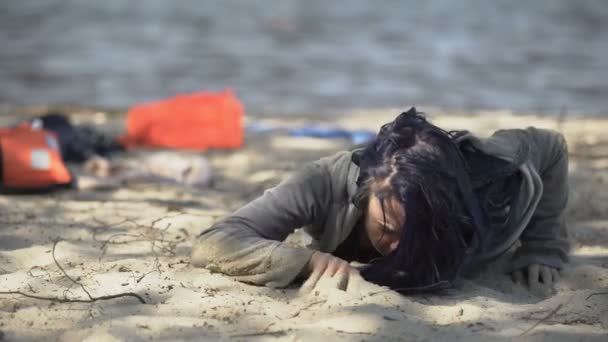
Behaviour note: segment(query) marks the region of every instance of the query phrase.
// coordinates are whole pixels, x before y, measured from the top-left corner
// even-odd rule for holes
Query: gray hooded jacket
[[[352,152],[340,152],[311,163],[256,199],[201,233],[193,248],[192,263],[196,266],[200,266],[229,275],[240,281],[273,287],[282,287],[290,284],[307,264],[313,252],[308,248],[288,246],[282,241],[296,229],[303,227],[316,241],[320,251],[331,253],[348,237],[363,214],[353,203],[352,199],[358,189],[356,183],[360,169],[353,161]],[[512,260],[510,271],[535,263],[561,268],[566,261],[569,247],[564,215],[568,195],[567,172],[567,147],[562,135],[554,131],[529,128],[498,131],[488,138],[481,139],[467,133],[458,138],[457,143],[472,146],[488,155],[497,157],[514,165],[520,180],[516,200],[511,202],[509,221],[488,247],[476,254],[477,261],[488,260],[503,253],[519,239],[522,243]]]

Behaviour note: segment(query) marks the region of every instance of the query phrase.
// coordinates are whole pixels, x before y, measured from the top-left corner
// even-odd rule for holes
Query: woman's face
[[[369,200],[367,214],[365,218],[365,227],[367,235],[372,245],[378,252],[384,256],[389,254],[398,247],[402,227],[405,221],[405,212],[401,204],[392,196],[388,197],[383,201],[383,206],[380,200],[376,195],[372,194]]]

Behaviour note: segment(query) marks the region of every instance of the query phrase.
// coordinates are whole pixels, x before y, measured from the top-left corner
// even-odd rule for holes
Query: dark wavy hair
[[[398,246],[391,254],[374,260],[361,271],[363,277],[369,281],[406,293],[410,293],[447,288],[468,264],[477,242],[479,229],[484,223],[479,206],[471,187],[465,161],[454,140],[455,132],[447,132],[427,121],[423,115],[414,108],[401,114],[393,121],[384,125],[375,139],[364,150],[360,159],[360,175],[357,182],[363,195],[358,200],[366,204],[371,194],[377,196],[384,211],[384,201],[391,197],[397,200],[404,208],[406,215]]]

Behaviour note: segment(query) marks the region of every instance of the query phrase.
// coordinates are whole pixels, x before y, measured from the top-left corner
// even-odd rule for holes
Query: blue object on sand
[[[316,125],[307,125],[295,128],[291,127],[276,126],[266,125],[262,123],[253,122],[248,124],[246,128],[247,132],[258,134],[277,132],[282,132],[295,137],[308,137],[332,139],[337,138],[348,139],[355,145],[367,143],[375,138],[375,132],[368,130],[350,130],[341,128]]]
[[[364,144],[369,142],[373,140],[376,136],[376,135],[373,131],[365,130],[354,130],[352,131],[351,132],[351,138],[352,143],[356,145],[360,144]]]
[[[308,125],[310,126],[305,126],[288,130],[288,134],[292,136],[301,137],[331,138],[340,138],[349,139],[354,144],[362,144],[371,141],[375,136],[374,132],[367,130],[350,130],[334,127],[327,127],[315,125]]]
[[[281,130],[285,130],[284,128],[280,127],[267,125],[263,123],[255,122],[251,122],[253,123],[248,123],[246,126],[246,131],[250,133],[258,134],[265,133],[269,133]]]

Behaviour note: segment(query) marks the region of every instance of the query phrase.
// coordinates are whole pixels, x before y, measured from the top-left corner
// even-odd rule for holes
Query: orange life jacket
[[[12,128],[0,128],[0,148],[1,174],[0,189],[5,190],[43,190],[71,183],[72,177],[62,160],[56,136],[52,133],[41,129],[32,129],[28,123]]]
[[[241,147],[244,139],[243,124],[244,109],[241,103],[231,91],[227,90],[219,93],[203,92],[188,94],[181,94],[171,98],[150,103],[140,104],[135,106],[129,110],[126,123],[126,133],[119,141],[127,148],[138,147],[153,147],[196,150],[201,151],[212,148],[221,149],[233,149]]]

